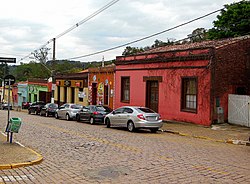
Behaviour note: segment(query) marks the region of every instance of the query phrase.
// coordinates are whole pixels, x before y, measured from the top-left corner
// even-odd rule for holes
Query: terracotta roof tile
[[[174,45],[161,47],[149,50],[139,54],[144,54],[161,52],[165,52],[179,50],[186,50],[191,49],[206,48],[211,47],[215,48],[219,48],[227,45],[232,44],[239,41],[250,38],[250,35],[245,35],[247,36],[244,36],[232,38],[220,40],[213,40],[200,42],[184,44]]]

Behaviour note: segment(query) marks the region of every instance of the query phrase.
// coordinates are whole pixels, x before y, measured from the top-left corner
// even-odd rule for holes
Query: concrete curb
[[[3,164],[1,165],[0,163],[0,170],[12,169],[16,168],[29,166],[38,164],[42,162],[43,160],[43,159],[42,155],[41,155],[33,150],[22,145],[19,144],[21,143],[16,143],[18,144],[31,152],[37,156],[37,159],[32,161],[25,162],[19,163],[7,164]]]
[[[165,130],[160,130],[163,132],[175,134],[177,135],[191,137],[201,139],[209,140],[211,141],[224,143],[236,145],[241,145],[250,146],[250,142],[249,141],[235,140],[227,139],[229,140],[221,140],[215,139],[208,137],[203,136],[199,136],[187,134],[182,133],[177,131]]]
[[[28,149],[38,156],[38,159],[37,159],[33,161],[26,162],[20,163],[6,164],[0,165],[0,170],[12,169],[16,168],[29,166],[38,164],[42,162],[43,158],[41,155],[32,150],[28,148],[25,149]]]

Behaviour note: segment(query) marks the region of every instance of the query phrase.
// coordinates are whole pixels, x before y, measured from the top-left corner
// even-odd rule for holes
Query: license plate
[[[146,118],[148,119],[146,120],[152,121],[156,121],[157,119],[157,117],[155,116],[150,116]]]

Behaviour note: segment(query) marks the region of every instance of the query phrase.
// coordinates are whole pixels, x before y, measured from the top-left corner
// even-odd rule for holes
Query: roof
[[[243,40],[248,39],[250,38],[250,35],[245,35],[247,36],[244,36],[232,38],[217,40],[212,40],[199,42],[183,44],[175,45],[160,47],[146,51],[139,54],[144,54],[160,52],[176,51],[181,50],[197,49],[202,48],[213,48],[218,49],[218,48],[226,46]]]
[[[59,74],[55,76],[55,79],[73,79],[71,80],[76,79],[81,79],[79,80],[84,79],[88,77],[88,73],[86,72],[82,72],[80,73],[75,73],[63,74]]]
[[[115,64],[118,65],[123,65],[139,63],[150,63],[157,62],[180,61],[185,61],[190,60],[188,61],[199,60],[209,60],[212,54],[212,50],[222,48],[227,46],[250,38],[250,35],[245,35],[247,36],[244,36],[233,38],[218,40],[213,40],[191,43],[183,44],[166,46],[153,49],[134,55],[124,56],[117,56],[116,59]]]

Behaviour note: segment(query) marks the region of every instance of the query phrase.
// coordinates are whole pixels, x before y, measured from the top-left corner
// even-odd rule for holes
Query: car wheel
[[[40,112],[40,116],[43,116],[42,112]]]
[[[59,119],[58,113],[55,113],[55,118],[58,119]]]
[[[90,119],[90,123],[92,126],[95,122],[93,117],[91,117]]]
[[[36,111],[35,109],[35,114],[38,115],[37,109]]]
[[[47,113],[46,111],[45,116],[48,117],[49,115],[48,111]]]
[[[76,118],[77,122],[80,122],[80,115],[76,115]]]
[[[111,126],[110,119],[108,118],[107,117],[105,121],[107,128],[110,128]]]
[[[131,121],[129,121],[127,125],[127,127],[128,131],[133,132],[135,131],[134,123]]]
[[[32,111],[28,110],[28,114],[31,114],[31,112]]]
[[[152,133],[156,133],[158,130],[158,128],[154,128],[150,129]]]
[[[71,120],[70,116],[68,115],[70,114],[66,114],[66,120],[69,121]]]

